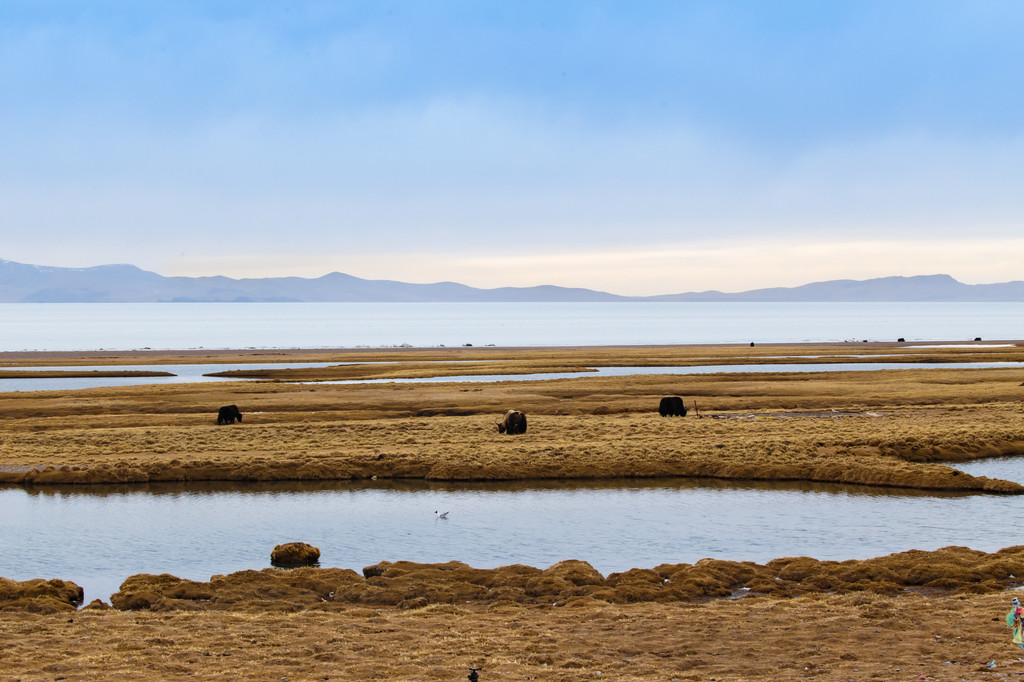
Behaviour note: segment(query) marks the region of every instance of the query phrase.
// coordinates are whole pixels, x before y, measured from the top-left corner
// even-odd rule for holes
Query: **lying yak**
[[[243,416],[236,405],[221,406],[218,412],[217,423],[218,425],[227,424],[232,424],[236,421],[241,422]]]
[[[508,410],[505,414],[501,421],[495,422],[499,433],[516,434],[522,434],[526,432],[527,428],[527,421],[526,416],[523,412],[516,410]]]
[[[686,416],[687,410],[683,402],[682,398],[675,396],[670,397],[663,397],[660,402],[658,410],[661,417],[670,416]]]

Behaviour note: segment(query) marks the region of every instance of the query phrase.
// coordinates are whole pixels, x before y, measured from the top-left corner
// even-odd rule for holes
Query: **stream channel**
[[[83,586],[86,600],[108,599],[126,577],[137,573],[168,574],[205,582],[211,575],[269,567],[269,555],[275,544],[302,540],[321,548],[321,565],[356,569],[385,560],[432,562],[459,560],[481,569],[516,563],[544,568],[563,559],[587,560],[602,574],[708,557],[763,563],[779,556],[810,556],[824,560],[866,558],[913,549],[932,550],[954,544],[989,552],[1024,542],[1020,528],[1024,496],[972,495],[805,483],[728,482],[704,479],[632,479],[585,482],[456,483],[374,481],[258,484],[178,484],[18,487],[0,487],[0,575],[11,579],[62,578]],[[1024,458],[1000,458],[957,465],[968,473],[1024,482]],[[450,511],[448,519],[439,519],[436,512]]]
[[[819,364],[807,363],[711,365],[697,366],[613,366],[588,368],[593,371],[484,375],[464,375],[398,379],[365,379],[311,382],[304,383],[343,384],[376,383],[486,382],[582,378],[600,376],[622,376],[640,374],[680,374],[800,372],[873,371],[879,370],[1020,368],[1021,362],[975,362],[953,363],[918,362],[884,362],[848,363],[836,362]],[[68,373],[98,371],[132,371],[165,372],[171,376],[129,377],[125,376],[103,377],[84,377],[60,376],[44,378],[0,378],[0,392],[18,391],[71,390],[100,387],[258,380],[234,377],[208,376],[212,373],[242,370],[326,367],[352,363],[322,362],[317,363],[287,362],[280,363],[128,365],[5,367],[0,368],[21,371],[64,371]]]

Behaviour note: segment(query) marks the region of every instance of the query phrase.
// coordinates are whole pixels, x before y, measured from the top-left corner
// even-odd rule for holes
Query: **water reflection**
[[[603,573],[711,557],[764,562],[776,557],[805,555],[825,559],[867,558],[910,549],[930,550],[953,544],[989,551],[1021,543],[1017,520],[1024,509],[1024,498],[1015,496],[961,495],[852,486],[681,479],[667,480],[630,479],[574,482],[458,483],[400,481],[222,484],[0,488],[0,576],[17,579],[62,577],[84,586],[87,599],[108,597],[125,577],[137,573],[170,573],[187,579],[208,580],[211,575],[269,566],[269,553],[276,543],[299,540],[321,547],[321,565],[357,569],[384,560],[442,561],[460,560],[482,568],[518,563],[542,567],[570,558],[588,561]],[[434,510],[451,511],[448,520],[437,519]]]
[[[203,495],[219,493],[242,494],[294,494],[330,492],[386,491],[410,493],[474,491],[496,493],[539,491],[562,491],[634,490],[639,491],[668,490],[725,490],[796,491],[888,497],[895,496],[962,497],[972,493],[915,490],[906,488],[798,481],[781,481],[733,480],[713,478],[660,478],[611,478],[575,480],[543,479],[508,481],[437,481],[418,479],[365,479],[349,481],[281,481],[259,482],[205,481],[184,483],[178,482],[158,482],[131,484],[54,485],[36,486],[0,485],[0,492],[6,489],[19,489],[31,496],[69,497],[80,496],[96,497],[137,495],[174,496]]]

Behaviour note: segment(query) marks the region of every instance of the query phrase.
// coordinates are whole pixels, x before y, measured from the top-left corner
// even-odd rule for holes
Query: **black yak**
[[[516,410],[508,410],[505,414],[501,421],[496,422],[498,433],[506,433],[512,435],[525,433],[527,429],[527,421],[526,416],[523,412]]]
[[[243,416],[236,405],[229,405],[227,406],[222,406],[219,410],[217,420],[217,425],[228,424],[232,424],[236,421],[241,422]]]
[[[663,397],[660,402],[658,410],[661,417],[670,416],[686,416],[687,410],[683,402],[682,398],[675,396],[670,397]]]

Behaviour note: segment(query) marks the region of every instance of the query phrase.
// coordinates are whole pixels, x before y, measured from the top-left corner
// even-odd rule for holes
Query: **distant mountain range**
[[[235,279],[221,276],[201,277],[166,277],[129,265],[107,265],[85,268],[65,268],[23,264],[0,259],[0,302],[331,302],[702,302],[873,302],[948,301],[971,302],[1024,302],[1024,281],[973,285],[963,284],[947,275],[898,276],[863,280],[832,280],[788,288],[776,287],[733,293],[709,291],[637,297],[623,296],[588,289],[546,286],[482,289],[451,282],[417,284],[386,280],[367,280],[336,272],[317,278],[284,277]]]

